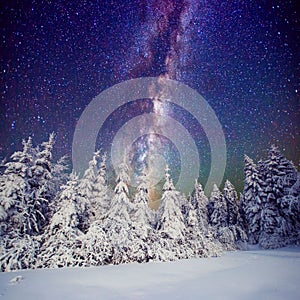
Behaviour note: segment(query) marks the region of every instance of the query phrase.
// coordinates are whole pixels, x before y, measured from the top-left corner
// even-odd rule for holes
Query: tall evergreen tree
[[[297,173],[294,165],[283,156],[278,149],[278,148],[272,145],[269,151],[267,160],[262,163],[262,170],[264,177],[266,198],[263,204],[262,215],[262,231],[259,242],[262,247],[269,248],[276,247],[290,242],[293,238],[297,238],[298,235],[294,220],[290,218],[289,214],[284,207],[288,198],[284,197],[288,194],[291,187],[297,181]]]
[[[36,226],[36,220],[32,219],[27,212],[27,206],[30,190],[30,186],[28,182],[28,178],[31,174],[31,169],[34,153],[32,146],[32,141],[30,137],[27,141],[23,140],[23,150],[15,152],[11,157],[11,161],[6,163],[4,173],[1,177],[0,204],[2,220],[1,225],[2,231],[6,234],[20,235],[31,232],[32,227]]]
[[[228,180],[226,180],[225,185],[223,191],[224,197],[227,207],[227,222],[228,226],[235,225],[237,224],[238,212],[238,198],[237,193],[234,187],[230,181]]]
[[[128,185],[130,181],[129,172],[129,167],[124,161],[119,167],[116,182],[116,186],[114,190],[114,195],[112,200],[111,207],[108,212],[108,218],[122,222],[124,222],[128,225],[131,221],[130,217],[130,213],[132,210],[132,204],[129,198],[129,190]]]
[[[205,231],[202,230],[198,220],[197,211],[192,204],[188,213],[185,238],[185,249],[187,258],[196,257],[207,257],[213,255],[213,256],[221,254],[221,249],[211,237],[207,227]]]
[[[174,239],[184,239],[185,229],[184,219],[180,207],[179,192],[176,191],[169,173],[170,170],[168,166],[166,166],[165,173],[165,182],[163,188],[163,193],[161,203],[159,208],[157,212],[157,229],[161,231],[165,235],[169,238]]]
[[[79,197],[76,190],[78,183],[78,177],[71,173],[70,179],[67,183],[61,187],[62,190],[59,196],[59,201],[56,202],[60,204],[57,211],[53,216],[43,235],[43,242],[40,254],[38,257],[38,265],[44,267],[61,267],[81,265],[83,262],[84,258],[79,256],[78,252],[80,237],[83,236],[83,232],[79,229],[82,210],[79,204]]]
[[[236,249],[236,241],[238,235],[236,231],[236,226],[228,226],[228,219],[227,204],[225,198],[216,185],[214,185],[213,190],[210,197],[210,203],[212,203],[211,207],[213,207],[212,212],[210,216],[210,222],[213,236],[220,242],[225,250],[231,250]]]
[[[129,171],[129,166],[124,162],[119,165],[117,172],[116,185],[114,191],[114,195],[111,204],[111,206],[107,213],[106,217],[102,223],[103,229],[107,235],[108,242],[109,242],[112,248],[111,263],[117,264],[130,261],[130,254],[132,253],[132,249],[133,245],[132,241],[134,238],[131,231],[132,227],[132,223],[130,215],[133,209],[133,205],[129,199],[129,190],[128,186],[130,182]],[[138,240],[135,241],[139,244]]]
[[[52,179],[52,149],[54,142],[54,135],[52,133],[48,141],[43,143],[40,148],[34,149],[32,145],[31,137],[27,141],[23,141],[23,151],[15,152],[11,157],[12,161],[8,162],[1,180],[1,188],[0,195],[2,209],[1,210],[2,221],[1,222],[1,251],[4,255],[1,259],[1,265],[4,270],[9,270],[23,268],[34,268],[39,248],[40,236],[49,220],[49,205],[55,194],[51,179]]]
[[[36,258],[39,247],[39,242],[34,238],[30,236],[31,232],[36,220],[32,219],[28,212],[27,204],[30,193],[30,186],[27,178],[31,175],[31,168],[35,154],[32,145],[32,141],[29,137],[27,141],[22,141],[23,147],[22,151],[18,151],[11,155],[11,160],[4,164],[4,171],[0,181],[0,209],[1,213],[0,224],[0,262],[2,271],[8,271],[20,269],[33,268],[35,267]]]
[[[148,226],[153,226],[154,224],[154,215],[153,211],[149,208],[149,201],[150,201],[149,197],[146,173],[143,171],[139,179],[139,184],[137,187],[137,192],[133,200],[133,210],[131,214],[131,218],[134,223],[143,224],[147,225]]]
[[[30,194],[27,201],[28,215],[30,216],[30,220],[34,220],[30,226],[32,234],[41,232],[49,221],[50,213],[50,205],[54,198],[55,194],[55,188],[54,184],[52,180],[52,153],[54,142],[54,133],[51,133],[48,141],[42,143],[41,147],[36,152],[35,158],[32,166],[30,172],[29,180],[28,180],[30,187]]]
[[[244,170],[245,178],[244,188],[243,199],[245,203],[245,209],[248,227],[249,242],[255,244],[257,243],[262,229],[262,214],[263,204],[266,198],[264,191],[264,182],[263,182],[255,164],[252,159],[245,155],[245,166]]]
[[[79,227],[83,232],[87,231],[90,224],[94,219],[94,214],[93,210],[92,203],[94,199],[94,189],[96,177],[95,172],[97,164],[97,160],[99,157],[99,151],[96,151],[93,156],[89,163],[88,167],[84,173],[83,177],[79,181],[77,189],[78,195],[78,201],[80,206],[81,214],[80,213]]]
[[[98,220],[102,219],[109,209],[110,207],[111,201],[110,197],[111,197],[109,189],[107,184],[106,177],[106,154],[105,152],[102,156],[99,169],[96,176],[94,185],[93,194],[94,195],[92,201],[91,199],[92,208],[93,206],[94,220]]]
[[[297,172],[292,162],[291,162],[284,157],[276,146],[272,145],[268,152],[268,156],[267,160],[262,163],[262,171],[264,176],[264,180],[266,185],[267,198],[271,201],[279,202],[279,199],[286,194],[285,191],[289,188],[296,182],[297,178]]]
[[[227,226],[227,210],[226,203],[224,197],[220,191],[216,184],[214,184],[209,203],[211,204],[212,209],[210,217],[210,224],[216,228],[225,227]]]
[[[208,203],[208,199],[204,193],[202,186],[196,179],[195,182],[195,187],[193,196],[191,201],[192,205],[195,209],[197,216],[199,228],[202,233],[203,233],[207,232],[208,228],[208,208],[207,210]]]
[[[237,247],[240,248],[245,246],[245,243],[248,239],[244,224],[240,224],[241,219],[240,212],[240,207],[238,201],[237,193],[234,187],[229,180],[226,180],[223,192],[227,208],[227,226],[228,230],[223,230],[226,238],[224,239],[225,243],[232,243],[231,247],[233,248]],[[242,197],[240,201],[243,201]],[[230,234],[229,229],[231,232]],[[234,238],[234,240],[231,239]]]

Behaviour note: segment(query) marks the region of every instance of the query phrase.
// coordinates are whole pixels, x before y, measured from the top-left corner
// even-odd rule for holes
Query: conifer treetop
[[[172,179],[170,175],[170,169],[168,165],[166,165],[165,170],[165,182],[163,186],[163,192],[166,191],[171,191],[175,190],[175,189]]]

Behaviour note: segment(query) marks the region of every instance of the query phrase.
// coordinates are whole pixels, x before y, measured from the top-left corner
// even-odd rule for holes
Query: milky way
[[[225,176],[241,189],[242,182],[243,157],[245,153],[256,160],[263,157],[268,146],[273,143],[277,144],[287,157],[299,165],[299,37],[297,30],[299,17],[296,10],[296,1],[151,1],[141,0],[137,1],[82,1],[77,5],[70,1],[30,1],[23,3],[8,1],[1,3],[1,104],[0,157],[5,157],[21,147],[21,140],[31,135],[36,143],[46,140],[51,131],[57,132],[56,155],[71,154],[71,147],[74,130],[79,117],[91,100],[102,91],[122,81],[143,76],[165,76],[182,82],[198,91],[207,101],[216,113],[225,133],[228,159]],[[163,106],[169,116],[176,118],[187,128],[199,149],[203,163],[200,177],[206,178],[210,162],[209,147],[203,131],[192,115],[175,107]],[[100,132],[98,145],[108,149],[114,133],[128,120],[144,110],[153,111],[159,106],[146,100],[137,105],[133,103],[112,115]],[[165,140],[167,147],[172,148],[171,144]]]

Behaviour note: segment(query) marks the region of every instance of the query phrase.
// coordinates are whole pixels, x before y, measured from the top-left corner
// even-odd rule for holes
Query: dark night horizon
[[[241,191],[244,153],[256,160],[266,157],[266,149],[273,143],[299,168],[300,141],[299,136],[299,36],[297,32],[299,25],[296,1],[262,1],[256,4],[249,1],[185,1],[152,1],[140,0],[119,2],[107,1],[82,2],[76,5],[70,1],[31,1],[24,3],[7,1],[1,4],[1,103],[0,158],[8,157],[14,151],[20,149],[22,139],[32,135],[35,145],[45,140],[52,131],[57,134],[54,152],[57,157],[67,154],[71,157],[72,138],[78,119],[91,100],[104,90],[120,82],[139,77],[167,75],[173,79],[188,85],[204,97],[216,114],[223,128],[227,145],[227,165],[224,179],[228,179]],[[142,110],[151,111],[151,104],[146,100],[138,106],[131,103],[115,111],[99,134],[99,147],[109,148],[112,136],[108,133],[115,133],[122,124],[113,121],[120,120],[124,123]],[[209,148],[204,134],[192,115],[173,106],[169,112],[169,116],[180,118],[183,126],[188,129],[204,159],[210,160]],[[205,160],[203,174],[206,175],[209,163]],[[166,141],[167,148],[172,148],[171,142]]]

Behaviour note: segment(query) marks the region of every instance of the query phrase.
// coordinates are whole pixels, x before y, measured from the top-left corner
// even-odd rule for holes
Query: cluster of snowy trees
[[[2,271],[27,268],[104,265],[131,262],[166,261],[184,258],[216,256],[224,250],[232,250],[246,247],[247,242],[268,248],[281,246],[299,241],[300,212],[299,197],[299,175],[292,163],[283,157],[275,146],[270,149],[268,159],[255,165],[250,158],[245,157],[245,189],[239,200],[234,186],[227,180],[222,191],[215,185],[209,199],[205,195],[201,185],[196,179],[194,193],[187,197],[175,189],[168,166],[165,171],[165,178],[160,205],[157,211],[150,210],[147,177],[143,171],[139,179],[139,184],[134,192],[129,192],[130,179],[128,166],[123,162],[116,171],[116,183],[113,190],[106,182],[106,155],[96,151],[87,169],[81,178],[72,173],[68,175],[66,161],[64,157],[55,163],[52,158],[54,135],[50,134],[50,139],[34,149],[30,138],[23,142],[23,150],[13,154],[9,162],[3,163],[0,179],[0,262]]]
[[[249,157],[245,156],[245,166],[244,171],[245,175],[244,190],[240,203],[242,213],[240,222],[248,234],[250,244],[258,244],[264,248],[271,248],[280,247],[292,243],[299,242],[300,228],[300,174],[296,169],[292,162],[286,159],[274,145],[269,149],[267,159],[256,164]]]

